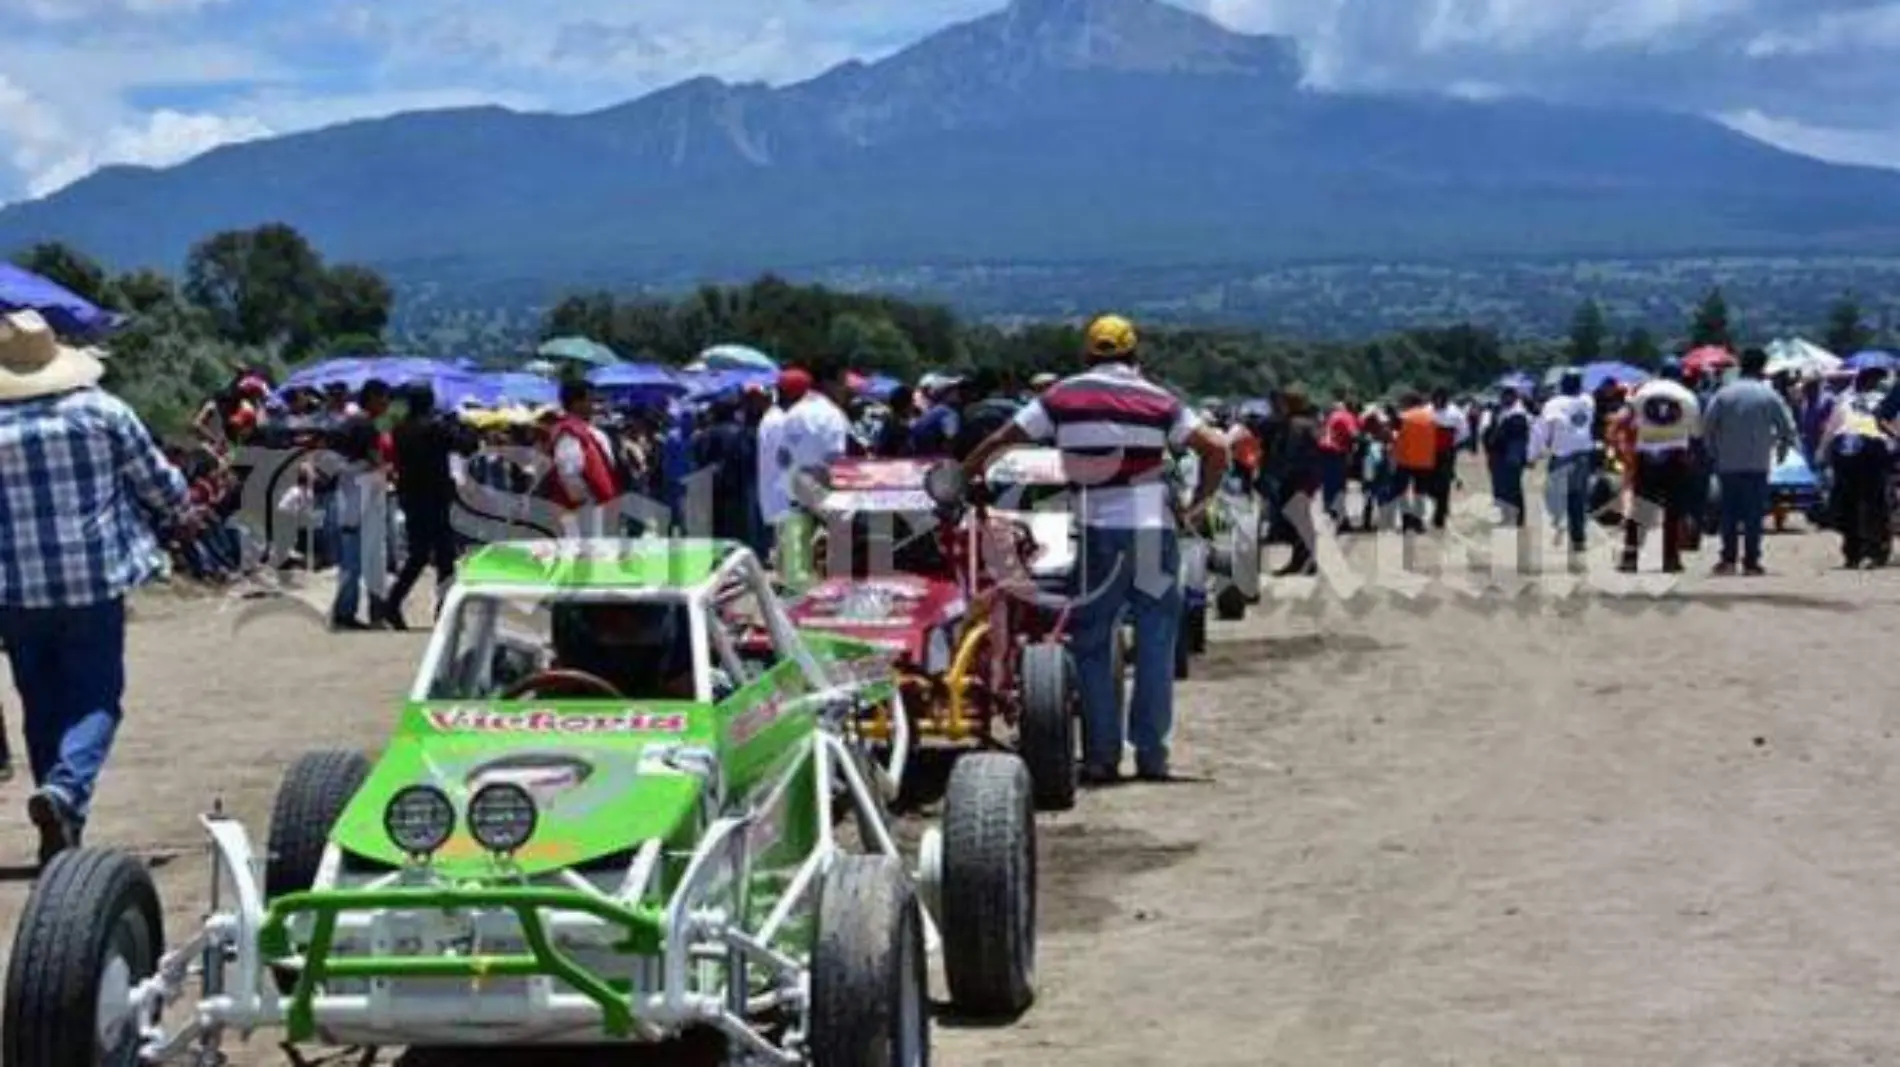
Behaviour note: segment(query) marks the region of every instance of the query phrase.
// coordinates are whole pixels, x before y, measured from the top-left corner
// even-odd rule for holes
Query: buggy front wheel
[[[1029,644],[1022,649],[1020,672],[1022,683],[1018,750],[1029,771],[1037,809],[1047,811],[1069,810],[1074,806],[1076,791],[1075,694],[1073,664],[1067,648],[1056,641]]]
[[[140,1061],[141,1026],[129,997],[134,987],[154,973],[163,945],[162,917],[157,893],[146,867],[133,856],[114,850],[83,848],[62,853],[46,866],[22,910],[11,952],[0,1023],[0,1065],[7,1067],[135,1067]]]
[[[940,903],[944,966],[951,1002],[960,1011],[976,1017],[1010,1017],[1026,1009],[1032,1001],[1037,933],[1037,864],[1032,789],[1028,770],[1019,758],[1005,753],[978,753],[958,759],[950,777],[943,810]]]
[[[915,891],[900,862],[891,856],[840,855],[821,882],[811,961],[809,1042],[811,1067],[929,1067],[930,1023],[922,913]]]

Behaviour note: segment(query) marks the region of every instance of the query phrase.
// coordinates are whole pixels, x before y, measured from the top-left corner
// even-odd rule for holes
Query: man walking
[[[38,832],[40,864],[80,843],[96,784],[121,721],[124,684],[125,595],[159,574],[164,557],[146,515],[181,521],[189,500],[187,485],[127,404],[96,387],[104,368],[95,352],[62,345],[38,313],[23,311],[0,317],[0,635],[22,703],[25,745],[36,789],[27,802],[28,814]]]
[[[1169,391],[1143,377],[1138,367],[1136,330],[1128,320],[1113,315],[1096,319],[1085,331],[1085,370],[1050,387],[965,458],[964,471],[974,482],[999,451],[1026,442],[1052,442],[1061,451],[1068,482],[1080,494],[1081,560],[1073,617],[1073,641],[1086,733],[1084,779],[1099,784],[1119,779],[1124,735],[1112,671],[1113,651],[1126,607],[1136,630],[1135,678],[1127,728],[1140,778],[1159,781],[1169,777],[1169,737],[1172,727],[1174,652],[1181,612],[1180,556],[1166,462],[1170,451],[1192,450],[1200,461],[1200,478],[1180,518],[1197,523],[1225,477],[1229,459],[1225,442]]]
[[[396,492],[406,525],[407,556],[377,620],[396,630],[408,629],[402,607],[425,567],[433,565],[436,573],[436,606],[441,606],[444,591],[453,578],[458,551],[451,515],[457,492],[450,459],[454,454],[473,455],[478,443],[458,424],[436,417],[434,392],[427,384],[416,384],[405,390],[406,411],[392,433],[397,475]]]
[[[1735,574],[1740,544],[1740,562],[1745,573],[1754,577],[1764,573],[1761,558],[1764,517],[1768,504],[1768,476],[1773,466],[1798,440],[1791,413],[1781,398],[1765,380],[1766,351],[1750,347],[1740,358],[1740,377],[1719,389],[1702,416],[1704,437],[1715,465],[1721,496],[1721,556],[1714,573],[1721,575]]]
[[[1558,394],[1547,401],[1533,429],[1530,456],[1532,462],[1546,455],[1550,456],[1547,474],[1550,497],[1562,499],[1562,514],[1570,545],[1570,570],[1582,570],[1588,544],[1589,492],[1596,441],[1593,431],[1596,414],[1595,400],[1584,392],[1581,372],[1570,368],[1561,375]]]
[[[341,461],[335,484],[338,549],[337,583],[330,616],[333,631],[360,631],[372,628],[357,616],[363,587],[369,590],[369,615],[373,623],[380,623],[385,613],[378,591],[384,588],[383,557],[369,542],[385,540],[386,518],[385,503],[386,483],[376,421],[387,410],[389,395],[388,383],[372,378],[362,389],[360,407],[344,417],[332,434],[331,447]]]
[[[1661,510],[1663,570],[1666,574],[1683,571],[1681,555],[1689,487],[1695,472],[1691,449],[1700,432],[1699,401],[1682,381],[1682,364],[1672,359],[1665,363],[1659,375],[1640,386],[1631,396],[1626,411],[1629,432],[1634,438],[1635,464],[1631,514],[1625,516],[1625,543],[1619,570],[1630,574],[1637,570],[1646,521],[1654,521],[1640,512]]]

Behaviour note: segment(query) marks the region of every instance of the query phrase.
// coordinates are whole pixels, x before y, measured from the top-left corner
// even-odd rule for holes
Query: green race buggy
[[[239,823],[216,809],[203,820],[212,842],[213,894],[203,927],[167,951],[157,893],[145,867],[121,851],[77,849],[49,863],[20,918],[4,1000],[4,1067],[188,1062],[216,1067],[226,1038],[277,1029],[294,1060],[309,1046],[409,1047],[711,1042],[727,1064],[927,1064],[929,1055],[928,954],[939,949],[952,1005],[965,1014],[1013,1016],[1031,1001],[1036,932],[1036,864],[1030,779],[1017,756],[986,752],[955,765],[938,828],[925,830],[915,869],[902,858],[885,805],[903,776],[909,742],[902,734],[867,744],[851,732],[871,706],[900,699],[884,654],[868,643],[795,631],[752,554],[725,542],[596,540],[500,544],[478,551],[449,595],[392,740],[376,762],[350,750],[310,753],[292,765],[277,795],[263,855]]]

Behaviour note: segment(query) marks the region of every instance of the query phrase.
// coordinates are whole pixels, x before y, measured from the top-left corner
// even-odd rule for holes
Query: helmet
[[[1104,315],[1093,320],[1086,329],[1085,350],[1090,359],[1125,359],[1133,354],[1137,344],[1137,335],[1133,324],[1124,317],[1117,315]]]

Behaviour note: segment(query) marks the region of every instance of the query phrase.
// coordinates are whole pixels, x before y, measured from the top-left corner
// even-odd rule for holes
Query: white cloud
[[[1813,126],[1793,120],[1771,116],[1754,109],[1719,115],[1720,120],[1735,130],[1790,150],[1833,162],[1900,168],[1900,127],[1868,129],[1844,129]]]

